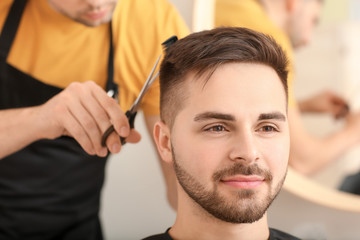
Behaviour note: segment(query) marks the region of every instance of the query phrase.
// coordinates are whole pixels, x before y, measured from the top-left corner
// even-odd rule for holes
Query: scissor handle
[[[101,144],[104,147],[106,147],[106,141],[110,134],[115,130],[113,125],[111,125],[104,133],[102,137]],[[126,113],[126,117],[128,118],[129,126],[130,124],[130,129],[134,128],[134,122],[137,112],[133,112],[133,114],[129,109]],[[120,137],[121,143],[123,145],[127,144],[126,143],[126,139],[124,137]]]
[[[114,131],[115,131],[114,127],[112,124],[104,133],[101,140],[101,145],[104,147],[106,147],[106,141],[109,135]]]
[[[131,112],[129,109],[126,113],[126,115],[128,119],[130,127],[130,129],[134,128],[134,122],[137,112],[138,111],[136,111],[132,113]]]
[[[130,113],[132,112],[128,110],[126,113],[126,115],[128,119],[130,127],[130,129],[133,129],[134,127],[134,122],[137,112],[138,111],[136,111],[132,113]],[[123,145],[127,144],[126,143],[126,139],[124,137],[120,137],[121,143]]]

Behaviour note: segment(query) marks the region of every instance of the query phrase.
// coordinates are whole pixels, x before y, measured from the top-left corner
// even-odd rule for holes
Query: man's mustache
[[[215,182],[219,182],[222,178],[226,177],[230,177],[236,175],[257,175],[263,177],[265,181],[270,181],[274,178],[273,177],[270,171],[265,169],[260,168],[257,164],[252,164],[250,165],[237,162],[231,166],[228,167],[215,172],[213,175],[213,179]]]

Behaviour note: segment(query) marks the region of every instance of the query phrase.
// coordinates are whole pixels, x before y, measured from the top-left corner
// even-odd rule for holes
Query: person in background
[[[148,237],[143,240],[180,239],[271,239],[299,239],[286,233],[268,227],[266,210],[279,192],[285,179],[288,165],[290,141],[287,112],[287,59],[281,48],[270,36],[245,28],[217,28],[210,30],[191,34],[173,44],[166,53],[160,69],[160,111],[161,121],[156,122],[153,135],[159,152],[163,160],[173,166],[177,178],[178,204],[176,220],[173,226],[164,233]]]
[[[306,45],[311,40],[313,29],[317,23],[323,2],[322,0],[216,0],[215,26],[232,26],[247,27],[273,36],[285,51],[289,60],[289,109],[288,113],[290,129],[291,143],[291,147],[289,165],[302,174],[312,174],[336,159],[342,154],[349,149],[360,143],[360,113],[356,112],[349,112],[348,106],[344,99],[329,91],[320,92],[319,94],[303,101],[296,102],[293,91],[294,65],[293,49],[297,49]],[[343,128],[334,133],[322,138],[316,137],[310,134],[305,128],[301,119],[301,114],[310,112],[313,113],[327,113],[332,115],[336,119],[344,117],[345,123]]]
[[[138,95],[156,59],[162,51],[161,43],[173,35],[184,36],[190,32],[173,6],[165,0],[85,0],[81,1],[65,0],[1,0],[0,8],[0,160],[0,239],[102,239],[101,225],[98,217],[101,191],[104,179],[104,169],[109,153],[119,153],[122,147],[119,136],[124,137],[128,143],[136,143],[140,141],[140,135],[136,130],[130,129],[128,120],[124,113],[131,105]],[[152,130],[153,125],[159,118],[159,94],[158,83],[155,83],[143,100],[142,108],[148,128]],[[105,146],[101,144],[102,135],[112,124],[115,130],[107,139]],[[120,105],[111,96],[119,99]]]

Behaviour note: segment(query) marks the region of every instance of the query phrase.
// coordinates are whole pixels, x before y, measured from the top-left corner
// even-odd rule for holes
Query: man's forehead
[[[204,111],[215,111],[234,114],[239,116],[242,114],[251,114],[253,119],[257,118],[259,114],[271,112],[282,112],[285,116],[287,112],[287,107],[286,90],[279,77],[273,68],[265,64],[253,63],[232,62],[218,66],[214,72],[211,71],[205,72],[200,76],[194,71],[187,74],[186,78],[182,85],[176,93],[178,101],[181,101],[182,109],[174,110],[178,113],[186,109],[191,110],[193,115]],[[247,80],[254,83],[247,84]],[[235,66],[235,72],[232,70]],[[240,65],[240,69],[236,67]],[[261,80],[257,80],[260,76]]]
[[[187,85],[198,85],[202,91],[206,91],[206,85],[214,81],[219,81],[221,78],[221,85],[229,84],[230,79],[226,77],[235,77],[237,82],[246,82],[250,80],[253,81],[260,79],[259,76],[262,75],[262,77],[266,79],[265,83],[270,83],[271,85],[275,82],[281,84],[281,80],[275,70],[270,66],[262,63],[252,62],[229,62],[217,66],[213,68],[201,72],[201,74],[197,71],[193,71],[188,74],[186,78]],[[223,74],[227,72],[229,74]]]

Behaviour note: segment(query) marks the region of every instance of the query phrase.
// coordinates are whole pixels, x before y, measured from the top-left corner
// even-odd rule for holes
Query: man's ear
[[[168,163],[172,163],[172,155],[170,137],[170,130],[168,126],[162,121],[157,121],[154,126],[153,135],[155,141],[157,146],[158,151],[161,157],[164,161]]]

